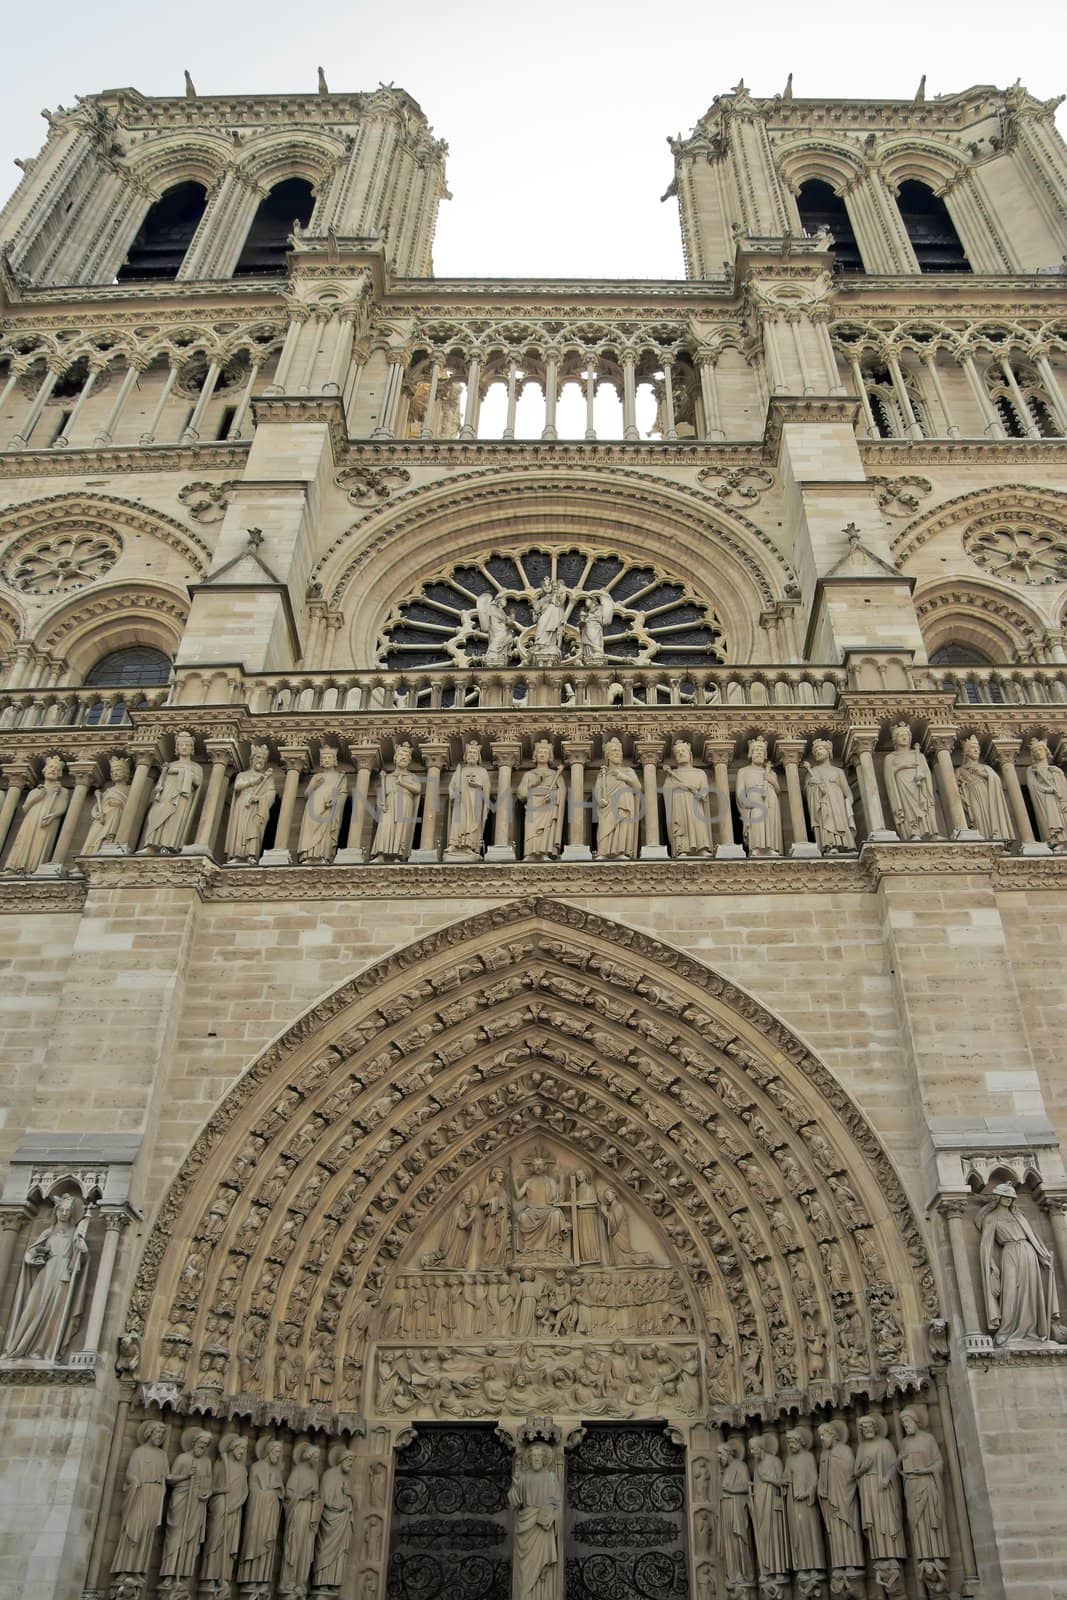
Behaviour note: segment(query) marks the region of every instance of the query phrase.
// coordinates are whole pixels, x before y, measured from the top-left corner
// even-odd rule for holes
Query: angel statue
[[[599,592],[588,597],[583,604],[579,620],[579,641],[577,657],[582,665],[597,666],[605,664],[607,659],[604,644],[604,629],[612,621],[614,614],[614,601],[607,592]]]
[[[516,651],[515,642],[518,626],[508,613],[504,596],[498,592],[494,594],[484,593],[477,597],[476,608],[479,625],[487,640],[482,662],[485,667],[495,668],[506,667]]]

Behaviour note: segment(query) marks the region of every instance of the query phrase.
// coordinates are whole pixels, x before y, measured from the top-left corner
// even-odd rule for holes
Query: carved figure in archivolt
[[[883,772],[895,829],[902,840],[925,840],[939,837],[936,816],[934,790],[929,766],[920,748],[913,743],[910,729],[906,723],[898,723],[892,730],[893,749],[886,755]]]
[[[899,1468],[903,1484],[906,1515],[911,1538],[911,1548],[927,1586],[934,1592],[943,1587],[948,1548],[943,1487],[943,1461],[937,1442],[926,1427],[927,1415],[925,1406],[916,1404],[903,1409],[900,1414],[900,1423],[904,1436],[900,1451]]]
[[[786,1458],[784,1464],[786,1484],[786,1507],[789,1544],[795,1569],[802,1573],[819,1572],[825,1565],[823,1535],[818,1502],[818,1469],[812,1449],[812,1435],[808,1426],[799,1425],[786,1433]]]
[[[1059,767],[1051,764],[1048,742],[1033,738],[1030,742],[1030,762],[1027,779],[1028,787],[1033,802],[1040,838],[1056,851],[1067,850],[1067,777]]]
[[[342,1585],[353,1531],[354,1505],[351,1477],[355,1457],[347,1445],[338,1442],[329,1449],[327,1468],[322,1477],[321,1490],[321,1512],[316,1535],[313,1572],[313,1586],[317,1588],[338,1588]]]
[[[962,744],[962,761],[956,772],[961,799],[968,825],[989,840],[1011,840],[1015,835],[1005,798],[1001,779],[995,769],[980,760],[980,744],[977,736],[971,735]]]
[[[213,1487],[212,1465],[208,1453],[212,1442],[211,1434],[192,1426],[183,1433],[180,1452],[173,1463],[167,1479],[170,1490],[166,1516],[166,1526],[160,1572],[163,1578],[187,1579],[194,1573],[200,1549],[205,1536],[208,1505]]]
[[[748,743],[748,764],[737,773],[736,796],[742,820],[745,845],[750,856],[777,856],[782,854],[783,842],[779,795],[781,782],[767,760],[767,744],[763,738],[755,738]]]
[[[26,1250],[18,1282],[7,1341],[3,1352],[4,1358],[56,1362],[80,1323],[84,1298],[88,1248],[85,1237],[88,1221],[76,1196],[65,1194],[54,1200],[53,1221]]]
[[[411,771],[413,755],[411,744],[404,742],[395,747],[393,771],[380,774],[377,790],[378,819],[371,848],[372,860],[405,861],[409,858],[413,843],[422,786],[421,779]]]
[[[294,1446],[292,1467],[286,1481],[283,1500],[285,1517],[285,1527],[279,1583],[280,1591],[302,1591],[306,1585],[311,1567],[322,1509],[318,1468],[319,1453],[316,1446],[301,1440]]]
[[[50,852],[55,842],[61,820],[67,809],[70,796],[63,784],[64,763],[59,756],[49,756],[44,763],[42,782],[30,791],[23,803],[23,816],[6,864],[7,872],[26,874],[34,872]]]
[[[523,858],[527,860],[552,860],[559,856],[562,844],[567,791],[563,772],[553,760],[552,744],[542,739],[534,747],[534,766],[521,777],[517,787],[518,798],[524,809]]]
[[[106,846],[114,846],[121,818],[129,795],[131,770],[129,758],[120,756],[111,757],[109,765],[110,782],[96,793],[92,804],[90,824],[82,849],[84,855],[95,855]]]
[[[784,1468],[778,1456],[778,1439],[771,1434],[753,1436],[749,1445],[752,1467],[751,1511],[760,1580],[788,1575],[790,1568],[785,1498],[786,1484]]]
[[[815,739],[812,744],[812,763],[805,762],[805,792],[813,834],[818,845],[827,854],[856,851],[856,834],[853,799],[848,780],[843,770],[832,762],[832,743],[825,739]]]
[[[1026,1217],[1018,1210],[1015,1186],[1006,1182],[995,1185],[976,1221],[981,1233],[980,1260],[988,1323],[997,1345],[1025,1339],[1048,1341],[1051,1336],[1051,1325],[1059,1310],[1052,1253],[1039,1241]]]
[[[515,1600],[562,1600],[562,1566],[560,1556],[560,1539],[563,1509],[561,1474],[549,1446],[535,1442],[518,1456],[508,1504],[515,1509],[512,1594]]]
[[[618,738],[610,738],[604,744],[603,759],[594,787],[594,796],[597,812],[597,858],[601,860],[635,859],[638,853],[638,834],[642,795],[641,782],[633,768],[625,764],[623,748]]]
[[[131,1453],[124,1476],[121,1522],[112,1568],[114,1574],[143,1575],[148,1571],[156,1535],[162,1521],[164,1500],[169,1471],[169,1461],[163,1446],[166,1435],[165,1425],[157,1420],[141,1424],[138,1434],[139,1443]]]
[[[163,766],[158,779],[146,820],[141,850],[146,853],[177,853],[188,840],[199,790],[203,780],[203,767],[193,759],[195,747],[193,736],[184,730],[175,736],[175,758]]]
[[[220,1440],[218,1455],[213,1467],[211,1499],[209,1503],[201,1578],[205,1583],[229,1584],[238,1552],[242,1512],[248,1497],[247,1441],[240,1435],[227,1433]]]
[[[672,857],[694,857],[709,856],[714,853],[712,825],[712,791],[709,786],[706,772],[693,764],[691,746],[688,741],[680,740],[673,744],[671,765],[667,768],[663,781],[663,788],[667,831]]]
[[[305,796],[305,805],[298,837],[297,854],[300,864],[331,862],[336,852],[347,788],[347,778],[338,766],[338,753],[335,747],[323,744],[319,759],[319,768],[310,779]]]
[[[835,1418],[819,1426],[818,1433],[821,1448],[818,1477],[818,1496],[826,1529],[829,1560],[832,1569],[842,1571],[863,1571],[864,1561],[854,1455],[849,1443],[847,1426],[843,1419]]]
[[[282,1446],[279,1440],[263,1437],[256,1444],[256,1460],[249,1473],[249,1488],[238,1570],[238,1583],[267,1585],[271,1581],[285,1485],[280,1469]]]
[[[876,1562],[903,1560],[905,1552],[897,1454],[887,1436],[887,1422],[879,1413],[860,1417],[857,1427],[858,1439],[854,1468],[859,1490],[861,1524],[872,1560]]]
[[[482,763],[480,746],[475,740],[465,746],[463,759],[454,771],[449,787],[451,805],[446,855],[449,860],[476,860],[482,857],[484,833],[491,797],[491,781],[489,772]]]
[[[751,1484],[742,1440],[730,1439],[718,1447],[717,1454],[720,1467],[719,1510],[719,1556],[727,1588],[752,1585],[755,1581],[755,1567],[752,1551],[750,1527],[750,1510]]]
[[[264,834],[277,791],[275,772],[269,767],[269,748],[264,745],[252,746],[249,767],[237,775],[234,781],[225,845],[226,860],[230,863],[254,863],[259,861]]]

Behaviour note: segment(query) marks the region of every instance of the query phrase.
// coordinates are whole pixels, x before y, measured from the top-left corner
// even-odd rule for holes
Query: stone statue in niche
[[[278,1531],[280,1526],[282,1500],[285,1488],[279,1465],[282,1454],[281,1441],[264,1436],[257,1441],[255,1453],[257,1458],[249,1473],[249,1488],[238,1569],[238,1582],[244,1584],[269,1585],[272,1579]]]
[[[211,1498],[209,1502],[201,1578],[204,1583],[229,1585],[238,1552],[242,1511],[248,1497],[247,1441],[240,1435],[229,1433],[222,1436],[213,1470]]]
[[[62,818],[68,808],[70,796],[62,781],[65,768],[63,760],[57,756],[50,756],[44,762],[42,780],[26,797],[22,807],[23,816],[4,869],[9,873],[28,874],[36,871],[53,848]]]
[[[285,1485],[283,1501],[285,1521],[279,1588],[282,1592],[304,1591],[311,1567],[322,1509],[318,1468],[319,1452],[314,1445],[306,1441],[300,1441],[294,1446],[292,1466]]]
[[[826,739],[815,739],[812,743],[812,763],[805,762],[805,792],[814,840],[825,854],[854,852],[856,848],[856,831],[852,793],[845,772],[832,762],[832,743]]]
[[[957,771],[957,779],[961,800],[968,825],[987,839],[1010,841],[1014,836],[1014,830],[1004,795],[1002,781],[998,773],[980,759],[980,744],[977,736],[971,735],[962,744],[963,759]]]
[[[1037,821],[1040,838],[1055,851],[1067,851],[1067,777],[1060,768],[1051,763],[1049,747],[1046,741],[1034,738],[1030,742],[1030,765],[1028,771],[1027,782]]]
[[[509,1505],[515,1510],[512,1600],[561,1600],[563,1590],[560,1548],[563,1502],[561,1475],[549,1445],[533,1442],[518,1457],[509,1496]]]
[[[720,1466],[719,1535],[719,1557],[727,1589],[752,1586],[755,1582],[755,1566],[752,1553],[749,1510],[751,1487],[748,1469],[744,1457],[744,1442],[735,1438],[721,1444],[716,1451]]]
[[[318,864],[332,861],[336,852],[347,789],[347,777],[338,767],[338,752],[335,746],[323,745],[320,752],[319,768],[310,779],[305,796],[305,805],[298,836],[297,857],[300,864]]]
[[[1007,1181],[994,1185],[975,1222],[981,1233],[980,1262],[988,1324],[998,1346],[1021,1340],[1048,1341],[1051,1337],[1051,1326],[1059,1311],[1052,1253],[1039,1241],[1025,1216],[1018,1209],[1016,1187]]]
[[[377,788],[378,819],[371,847],[371,859],[378,861],[406,861],[411,855],[423,781],[411,769],[413,753],[410,743],[404,742],[395,747],[393,772],[381,772]]]
[[[691,746],[688,741],[678,740],[673,744],[672,761],[665,773],[663,784],[667,834],[672,857],[701,857],[715,854],[712,827],[712,791],[709,786],[706,772],[693,764]]]
[[[181,1450],[170,1469],[167,1480],[170,1492],[166,1516],[166,1527],[160,1571],[161,1578],[184,1581],[193,1575],[206,1530],[207,1511],[213,1485],[212,1465],[208,1454],[212,1441],[210,1433],[195,1427],[185,1429],[181,1439]]]
[[[569,600],[568,591],[562,582],[546,576],[533,603],[534,626],[532,636],[525,647],[525,658],[530,666],[553,666],[561,664],[562,647]]]
[[[167,1429],[161,1421],[147,1421],[138,1430],[138,1443],[128,1461],[124,1477],[121,1522],[112,1568],[113,1574],[142,1575],[148,1571],[156,1534],[162,1521],[164,1500],[170,1463],[163,1447]]]
[[[748,1444],[752,1463],[751,1510],[759,1575],[761,1581],[788,1577],[790,1566],[785,1500],[786,1484],[784,1469],[778,1455],[778,1440],[774,1434],[755,1435]]]
[[[859,1492],[861,1524],[871,1558],[877,1569],[880,1563],[903,1561],[905,1550],[897,1455],[887,1436],[888,1429],[885,1417],[873,1412],[860,1418],[857,1425],[858,1439],[854,1470]]]
[[[481,665],[487,668],[506,668],[516,652],[516,636],[519,631],[518,626],[508,614],[505,597],[500,592],[493,594],[486,593],[478,596],[476,610],[480,627],[486,638],[486,646]]]
[[[524,808],[523,860],[552,860],[558,858],[562,845],[567,793],[566,782],[560,767],[554,762],[552,744],[547,740],[539,740],[533,749],[534,766],[520,777],[516,793]]]
[[[610,624],[614,616],[614,602],[607,592],[590,595],[584,600],[579,617],[579,635],[577,659],[584,666],[601,666],[607,663],[604,635],[605,627]]]
[[[187,841],[191,828],[199,790],[203,780],[203,767],[194,760],[195,741],[190,733],[183,731],[175,736],[175,758],[163,766],[158,779],[146,820],[141,849],[142,854],[177,853]]]
[[[911,1548],[927,1591],[932,1594],[942,1593],[945,1587],[945,1565],[949,1556],[943,1490],[943,1461],[936,1441],[926,1427],[927,1414],[925,1405],[913,1404],[900,1411],[900,1423],[904,1436],[900,1450],[899,1469],[903,1485],[905,1509],[911,1537]]]
[[[80,1324],[84,1298],[88,1248],[85,1236],[89,1224],[80,1201],[75,1195],[63,1194],[54,1199],[53,1221],[26,1250],[17,1286],[7,1340],[3,1352],[3,1358],[56,1363]]]
[[[109,765],[110,782],[95,794],[91,810],[90,824],[81,854],[95,855],[105,847],[114,847],[122,815],[129,795],[130,783],[130,761],[127,757],[117,756],[111,758]]]
[[[913,743],[910,728],[906,723],[899,723],[892,728],[893,749],[885,758],[883,773],[895,829],[901,840],[912,841],[929,840],[941,837],[937,826],[933,785],[929,766],[920,748]]]
[[[825,1565],[824,1544],[818,1504],[818,1469],[812,1449],[812,1436],[809,1427],[799,1425],[786,1433],[786,1457],[784,1465],[786,1484],[786,1509],[789,1544],[795,1569],[801,1574],[819,1574]]]
[[[225,856],[228,864],[253,864],[259,861],[264,834],[277,791],[275,772],[269,766],[269,748],[265,745],[256,745],[251,748],[249,768],[235,776],[225,843]]]
[[[491,775],[482,763],[480,744],[471,740],[465,747],[462,761],[455,769],[449,787],[451,805],[445,861],[478,861],[483,855],[485,823],[489,813],[491,794]]]
[[[843,1419],[835,1418],[818,1426],[818,1435],[821,1447],[817,1491],[826,1531],[830,1568],[836,1572],[863,1572],[864,1564],[854,1454],[848,1442],[847,1426]]]
[[[344,1580],[345,1568],[353,1532],[354,1504],[351,1477],[355,1457],[347,1445],[338,1442],[329,1449],[327,1468],[322,1477],[321,1490],[321,1512],[316,1535],[312,1585],[316,1588],[340,1588]]]
[[[749,857],[779,857],[784,849],[779,796],[780,786],[778,777],[768,762],[766,740],[759,736],[748,743],[748,764],[737,773],[736,796],[742,820],[744,841]]]
[[[613,737],[604,743],[603,759],[594,787],[594,796],[597,813],[597,860],[635,859],[638,854],[638,836],[642,797],[641,782],[633,768],[626,765],[621,741]]]

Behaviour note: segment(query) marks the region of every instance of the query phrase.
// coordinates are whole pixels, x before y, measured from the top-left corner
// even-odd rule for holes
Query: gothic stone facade
[[[446,152],[406,93],[331,94],[157,100],[119,89],[59,110],[0,222],[0,927],[5,1105],[0,1223],[0,1591],[19,1600],[309,1596],[827,1600],[830,1595],[1062,1600],[1067,1580],[1067,1212],[1064,952],[1067,945],[1067,156],[1047,105],[1018,87],[880,104],[723,94],[672,152],[687,274],[680,282],[435,280],[430,255]]]

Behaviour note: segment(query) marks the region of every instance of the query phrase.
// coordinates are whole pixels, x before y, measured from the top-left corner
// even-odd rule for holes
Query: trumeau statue
[[[818,1469],[812,1449],[812,1436],[809,1427],[801,1425],[787,1431],[785,1439],[787,1452],[784,1467],[786,1483],[786,1505],[788,1536],[794,1568],[800,1573],[818,1572],[825,1567],[824,1542],[818,1502]]]
[[[719,1446],[717,1453],[720,1469],[719,1536],[719,1555],[727,1589],[755,1584],[755,1571],[751,1543],[749,1510],[751,1487],[748,1469],[744,1459],[744,1442],[739,1439],[731,1439]]]
[[[449,787],[451,805],[445,861],[472,861],[481,859],[484,847],[484,833],[491,800],[491,779],[488,770],[482,765],[480,744],[472,740],[465,747],[462,761],[454,771]]]
[[[560,767],[554,763],[552,745],[548,740],[539,740],[533,749],[534,765],[520,779],[515,792],[524,807],[523,860],[552,860],[558,858],[562,845],[567,793],[566,781]]]
[[[9,1331],[3,1354],[4,1359],[14,1359],[57,1362],[79,1325],[84,1297],[88,1248],[85,1237],[89,1219],[80,1215],[81,1203],[74,1195],[64,1194],[55,1199],[53,1223],[27,1248],[18,1280]]]
[[[96,793],[92,804],[90,825],[82,849],[84,855],[95,855],[105,846],[114,846],[123,811],[129,795],[130,781],[130,761],[127,757],[116,756],[111,758],[109,765],[110,782]]]
[[[175,758],[164,765],[156,785],[146,821],[142,843],[142,853],[177,853],[187,841],[191,828],[198,792],[203,780],[203,768],[193,758],[195,746],[193,736],[185,731],[177,733],[175,740]]]
[[[169,1461],[163,1446],[167,1430],[162,1422],[150,1421],[141,1425],[138,1434],[139,1442],[131,1454],[125,1472],[121,1524],[112,1566],[114,1574],[144,1575],[149,1568],[155,1536],[162,1520],[164,1500],[169,1469]]]
[[[410,770],[413,757],[412,746],[406,742],[396,745],[393,771],[380,774],[377,790],[378,819],[371,848],[371,859],[385,861],[407,861],[412,849],[423,781]]]
[[[227,1433],[220,1440],[218,1456],[214,1464],[202,1566],[200,1576],[203,1582],[224,1585],[231,1581],[238,1550],[242,1512],[248,1497],[247,1441],[240,1435]]]
[[[902,841],[928,840],[940,837],[937,826],[933,785],[929,766],[919,747],[913,743],[910,729],[906,723],[898,723],[892,730],[893,749],[885,758],[883,772],[895,829]]]
[[[815,739],[812,743],[812,763],[805,762],[805,795],[815,841],[826,854],[854,852],[856,848],[856,834],[853,799],[848,780],[843,770],[832,762],[832,746],[829,740]]]
[[[829,1561],[832,1570],[848,1572],[862,1571],[864,1565],[854,1455],[848,1441],[847,1425],[840,1417],[819,1425],[818,1432],[821,1447],[817,1491],[826,1530]]]
[[[1050,762],[1048,742],[1035,738],[1030,741],[1030,763],[1027,779],[1028,787],[1034,807],[1040,838],[1055,851],[1067,851],[1067,778],[1061,769]]]
[[[971,735],[962,744],[962,761],[956,772],[961,800],[968,825],[989,840],[1011,840],[1015,835],[1005,798],[1001,779],[995,769],[980,760],[980,744],[977,736]]]
[[[925,1405],[915,1404],[900,1411],[900,1423],[904,1436],[900,1450],[899,1465],[912,1552],[919,1566],[920,1573],[931,1592],[939,1592],[944,1586],[945,1564],[949,1556],[943,1490],[943,1460],[936,1441],[926,1427],[927,1415]]]
[[[710,856],[714,854],[711,807],[712,791],[709,786],[706,772],[693,764],[691,746],[687,741],[679,740],[673,744],[672,763],[665,772],[663,784],[667,834],[672,857]]]
[[[305,805],[298,836],[297,857],[300,864],[316,864],[332,861],[336,852],[347,788],[347,778],[338,766],[338,753],[335,747],[323,744],[320,752],[319,770],[313,774],[307,786]]]
[[[738,771],[736,783],[736,797],[742,820],[745,844],[749,855],[754,857],[782,855],[783,841],[779,795],[780,785],[778,777],[768,762],[766,740],[757,737],[748,743],[749,763]]]
[[[277,790],[275,773],[269,766],[269,748],[263,744],[251,748],[249,768],[235,776],[225,843],[225,856],[228,864],[253,864],[259,861],[265,831]]]
[[[59,756],[49,756],[44,763],[42,782],[27,794],[22,807],[23,817],[7,860],[5,870],[12,873],[27,874],[35,872],[53,848],[62,818],[68,807],[70,795],[62,782],[64,763]]]
[[[1048,1341],[1051,1337],[1051,1326],[1059,1311],[1052,1253],[1039,1241],[1025,1216],[1018,1209],[1016,1188],[1006,1181],[992,1187],[987,1203],[976,1220],[981,1234],[980,1261],[988,1324],[998,1346],[1021,1340]]]
[[[785,1500],[786,1484],[784,1468],[778,1457],[778,1439],[773,1433],[754,1436],[748,1445],[752,1463],[751,1512],[760,1580],[788,1576],[790,1565]]]
[[[293,1463],[284,1490],[285,1527],[279,1583],[281,1592],[304,1591],[311,1568],[322,1509],[318,1469],[319,1451],[313,1444],[301,1440],[293,1448]]]
[[[632,767],[625,765],[622,744],[617,738],[610,738],[604,744],[603,759],[594,787],[594,797],[597,810],[597,860],[635,859],[638,854],[638,835],[642,796],[641,781]]]
[[[346,1444],[338,1443],[329,1448],[327,1468],[322,1477],[321,1490],[321,1513],[316,1536],[313,1571],[313,1587],[318,1588],[340,1588],[344,1580],[346,1563],[353,1533],[354,1506],[351,1475],[355,1457]]]
[[[560,1548],[563,1505],[561,1475],[550,1446],[535,1441],[518,1455],[508,1503],[515,1511],[512,1592],[513,1600],[563,1600],[563,1574]]]
[[[212,1465],[208,1454],[212,1441],[210,1433],[192,1426],[183,1432],[180,1452],[170,1469],[167,1480],[170,1491],[166,1516],[166,1526],[160,1572],[162,1578],[187,1579],[193,1575],[206,1530],[207,1511],[213,1485]]]
[[[873,1562],[904,1560],[905,1554],[897,1455],[887,1436],[887,1423],[883,1416],[873,1413],[859,1418],[857,1428],[859,1439],[855,1457],[855,1471],[859,1492],[861,1524]]]

